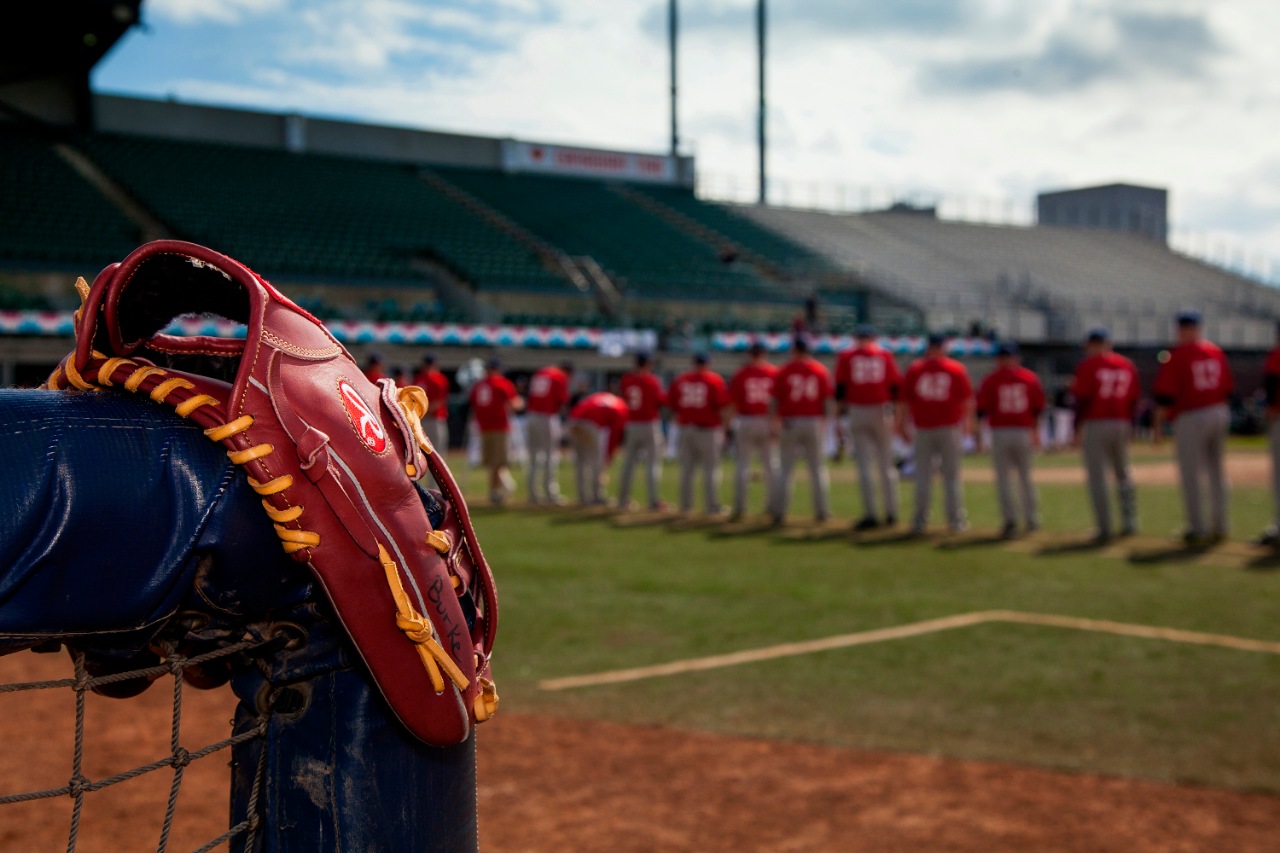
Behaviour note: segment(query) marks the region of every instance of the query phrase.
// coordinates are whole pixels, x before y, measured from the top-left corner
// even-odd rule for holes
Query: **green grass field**
[[[1113,548],[1106,554],[1067,549],[1048,554],[1025,542],[1008,546],[974,535],[962,541],[860,542],[840,531],[806,540],[797,529],[729,535],[720,526],[683,529],[670,523],[622,527],[605,515],[513,507],[490,511],[476,501],[477,528],[502,594],[501,630],[494,663],[505,709],[1022,763],[1280,792],[1280,656],[1027,625],[992,624],[785,659],[613,685],[549,692],[538,687],[539,680],[686,659],[996,608],[1088,617],[1280,641],[1280,576],[1263,557],[1254,570],[1155,552],[1135,563]],[[1087,537],[1090,524],[1082,486],[1041,486],[1046,541]],[[1141,521],[1147,536],[1172,536],[1182,525],[1176,488],[1151,486],[1139,491]],[[1263,527],[1271,514],[1271,496],[1262,488],[1236,488],[1231,502],[1235,538],[1243,541]],[[977,535],[998,524],[991,485],[966,485],[966,501]],[[843,520],[859,515],[848,462],[833,476],[833,508]],[[483,496],[482,476],[453,460],[469,494]],[[794,518],[804,519],[808,506],[802,479]],[[670,500],[677,472],[668,466],[662,482]]]

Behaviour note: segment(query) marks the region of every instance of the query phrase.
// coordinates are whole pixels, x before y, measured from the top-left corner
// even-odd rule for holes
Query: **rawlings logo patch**
[[[384,428],[366,402],[346,380],[340,380],[338,387],[349,419],[358,435],[370,450],[376,453],[384,452],[387,445],[387,436]]]

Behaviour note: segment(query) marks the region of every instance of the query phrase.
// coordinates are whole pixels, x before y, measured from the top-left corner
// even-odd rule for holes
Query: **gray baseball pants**
[[[735,484],[733,508],[734,515],[745,515],[746,509],[748,481],[752,455],[759,456],[765,488],[765,510],[771,513],[777,509],[777,483],[779,463],[768,416],[739,416],[736,421],[735,434]]]
[[[780,440],[781,470],[777,505],[774,509],[774,514],[780,517],[785,516],[789,508],[792,494],[792,475],[797,464],[802,458],[808,468],[813,498],[814,516],[819,520],[826,520],[830,514],[828,501],[829,485],[828,474],[824,456],[825,430],[825,417],[795,417],[783,419]]]
[[[630,501],[632,478],[637,460],[644,459],[646,480],[650,508],[656,508],[661,500],[658,489],[658,484],[662,460],[662,435],[660,422],[656,420],[650,422],[628,423],[625,429],[623,446],[624,458],[620,475],[619,496],[619,506],[626,507]]]
[[[574,450],[575,476],[578,504],[585,505],[602,503],[606,500],[603,485],[605,443],[603,437],[604,431],[593,422],[582,420],[570,422],[569,434]]]
[[[899,486],[898,473],[892,454],[892,434],[887,408],[883,405],[855,405],[849,407],[849,421],[852,450],[856,461],[865,517],[877,517],[874,481],[879,479],[885,516],[897,518],[899,511]]]
[[[720,483],[721,475],[720,464],[721,436],[719,428],[683,425],[680,430],[678,440],[678,460],[680,468],[679,507],[681,512],[691,512],[694,501],[694,480],[697,473],[702,473],[705,507],[708,514],[715,514],[721,510],[720,497]]]
[[[1228,493],[1224,462],[1225,443],[1229,425],[1229,410],[1225,404],[1220,404],[1180,413],[1172,425],[1188,532],[1198,535],[1215,534],[1225,535],[1228,529]],[[1209,507],[1209,519],[1206,525],[1202,490],[1206,485]]]
[[[441,454],[447,453],[449,445],[449,430],[447,420],[430,417],[422,419],[423,429],[431,445]],[[427,488],[438,488],[438,484],[429,473],[425,475],[426,484]]]
[[[962,455],[962,431],[959,425],[916,430],[914,445],[915,477],[915,504],[914,529],[923,530],[927,525],[931,505],[933,474],[936,466],[942,477],[944,504],[948,525],[953,530],[962,529],[966,523],[960,472],[960,463]]]
[[[1119,419],[1085,420],[1081,430],[1081,449],[1087,476],[1088,491],[1098,534],[1110,535],[1112,531],[1110,501],[1108,492],[1107,471],[1111,472],[1116,481],[1122,526],[1125,531],[1136,531],[1136,492],[1129,457],[1130,422]]]
[[[1018,513],[1015,504],[1012,477],[1017,476],[1021,510],[1027,528],[1039,528],[1038,497],[1031,477],[1033,457],[1032,429],[1023,427],[1000,427],[991,430],[991,444],[999,507],[1005,524],[1016,524]]]
[[[560,418],[556,415],[530,412],[526,419],[526,440],[529,464],[528,491],[530,501],[535,503],[542,499],[554,503],[559,497],[558,473],[561,430]],[[539,481],[541,481],[541,495],[539,491]]]

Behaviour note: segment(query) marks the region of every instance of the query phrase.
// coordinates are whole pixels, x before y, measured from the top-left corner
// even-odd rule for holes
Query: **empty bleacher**
[[[423,280],[413,263],[419,256],[434,259],[478,289],[514,289],[556,293],[577,293],[563,277],[547,270],[527,247],[419,180],[413,167],[385,162],[214,144],[95,134],[80,143],[90,158],[180,236],[224,251],[268,275],[313,280],[413,283]]]
[[[53,143],[42,137],[15,127],[0,126],[0,243],[0,264],[22,263],[25,267],[68,267],[89,277],[137,245],[138,229],[58,154]]]
[[[776,301],[786,297],[777,287],[759,276],[748,264],[722,262],[715,247],[700,240],[632,202],[600,181],[507,174],[490,170],[438,168],[438,174],[572,256],[590,256],[600,263],[621,287],[626,297],[643,299]]]
[[[985,320],[1022,339],[1075,338],[1091,325],[1108,324],[1125,343],[1157,343],[1168,339],[1171,314],[1191,306],[1205,312],[1209,334],[1231,344],[1258,346],[1270,341],[1273,319],[1280,316],[1280,292],[1173,253],[1162,244],[1125,233],[1046,226],[1030,227],[980,225],[939,220],[932,217],[888,213],[846,214],[742,206],[738,210],[764,227],[773,228],[857,273],[872,286],[901,295],[925,310],[931,325],[958,325],[969,319]]]

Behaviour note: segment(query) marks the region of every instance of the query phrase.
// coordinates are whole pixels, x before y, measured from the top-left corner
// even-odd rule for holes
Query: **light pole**
[[[766,0],[757,0],[757,9],[756,22],[758,49],[758,125],[757,129],[758,143],[758,203],[763,206],[767,204],[766,161],[766,81],[765,72],[766,50]]]
[[[678,11],[677,6],[677,0],[669,0],[668,13],[668,19],[670,82],[670,153],[673,158],[677,156],[678,146],[677,76]]]

